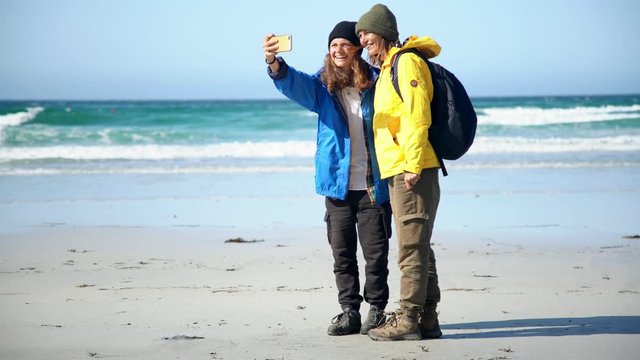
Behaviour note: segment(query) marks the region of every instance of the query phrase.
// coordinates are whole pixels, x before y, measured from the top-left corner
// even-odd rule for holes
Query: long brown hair
[[[321,79],[326,85],[330,93],[347,87],[355,87],[360,90],[368,88],[371,84],[371,76],[368,63],[357,54],[351,66],[350,71],[346,71],[336,66],[331,58],[330,54],[326,53],[324,61],[324,70],[321,75]]]

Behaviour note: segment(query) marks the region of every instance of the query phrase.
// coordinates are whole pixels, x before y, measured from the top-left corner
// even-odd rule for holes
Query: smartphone
[[[283,35],[275,36],[276,39],[278,39],[278,45],[279,47],[277,53],[284,52],[288,52],[292,50],[292,35],[288,34],[287,35]]]

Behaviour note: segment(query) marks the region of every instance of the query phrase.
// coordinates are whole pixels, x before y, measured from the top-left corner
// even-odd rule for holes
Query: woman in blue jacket
[[[337,24],[329,35],[328,42],[329,51],[324,60],[324,66],[315,74],[304,73],[290,66],[280,57],[276,57],[279,42],[272,34],[265,37],[263,47],[269,74],[278,90],[290,99],[318,115],[317,148],[315,156],[316,181],[316,193],[325,196],[327,233],[334,259],[334,271],[338,293],[338,299],[343,312],[335,317],[328,329],[328,335],[345,335],[359,332],[366,335],[368,330],[383,324],[385,319],[384,310],[388,302],[389,292],[387,283],[388,271],[388,240],[391,234],[391,214],[387,184],[380,176],[374,150],[372,125],[374,85],[378,71],[361,58],[360,42],[355,33],[355,22],[344,21]],[[357,254],[358,235],[366,264],[365,271],[364,299],[360,294]],[[362,323],[359,311],[363,298],[370,306],[367,318]]]

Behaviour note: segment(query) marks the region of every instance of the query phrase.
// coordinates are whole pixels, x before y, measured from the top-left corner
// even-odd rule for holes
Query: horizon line
[[[0,99],[0,102],[32,102],[36,101],[51,102],[142,102],[162,102],[175,101],[179,102],[218,101],[230,101],[234,102],[241,101],[292,101],[284,96],[280,97],[260,98],[118,98],[62,98],[58,99],[52,98],[35,98],[29,99],[25,98],[19,99]],[[471,99],[500,99],[523,98],[558,98],[581,97],[599,97],[622,96],[640,96],[640,93],[611,93],[589,94],[573,94],[521,95],[494,95],[470,96]]]

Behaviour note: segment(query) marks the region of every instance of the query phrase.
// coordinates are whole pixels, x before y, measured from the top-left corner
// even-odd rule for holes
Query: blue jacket
[[[320,77],[322,69],[313,75],[301,72],[287,65],[283,59],[279,58],[280,67],[277,73],[269,73],[277,89],[283,94],[305,108],[318,114],[317,147],[315,158],[315,180],[316,192],[321,195],[342,200],[346,199],[349,181],[351,144],[349,134],[347,117],[338,98],[329,92]],[[367,137],[367,148],[370,158],[370,164],[374,181],[376,202],[380,205],[389,200],[387,181],[380,179],[380,174],[375,154],[373,128],[372,129],[373,113],[374,84],[378,74],[378,69],[370,67],[372,78],[372,86],[364,91],[361,104]]]

